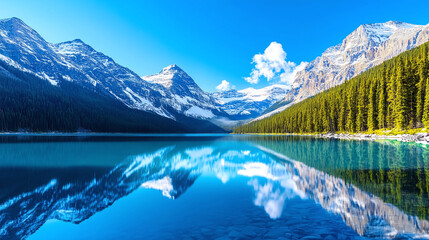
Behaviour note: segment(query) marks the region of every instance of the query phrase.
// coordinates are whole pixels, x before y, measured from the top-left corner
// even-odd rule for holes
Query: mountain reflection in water
[[[246,178],[246,184],[239,187],[253,190],[250,201],[258,208],[263,209],[267,217],[264,221],[279,221],[288,210],[287,205],[288,200],[298,199],[318,205],[334,216],[340,216],[347,225],[362,237],[391,238],[404,238],[425,237],[429,229],[429,223],[425,220],[408,214],[417,212],[404,200],[418,201],[427,209],[425,204],[426,192],[417,192],[412,187],[411,196],[405,196],[401,186],[402,182],[418,180],[416,189],[425,189],[426,181],[420,180],[425,172],[424,149],[403,144],[398,145],[352,141],[320,140],[309,138],[283,137],[238,137],[191,139],[184,137],[179,140],[160,139],[142,141],[96,142],[90,141],[64,142],[10,143],[0,144],[2,170],[9,179],[1,178],[1,185],[5,190],[1,196],[0,215],[0,235],[5,239],[18,239],[25,238],[36,232],[47,220],[54,219],[78,224],[113,204],[119,199],[139,189],[157,189],[164,196],[173,200],[179,198],[201,177],[213,175],[226,185],[234,178]],[[90,160],[76,164],[73,160],[80,156]],[[31,152],[37,160],[21,162],[23,157],[30,158]],[[54,156],[63,156],[65,165],[61,165]],[[23,176],[32,173],[25,181],[14,176]],[[8,185],[4,183],[11,178],[17,183]],[[109,153],[122,160],[109,159]],[[247,238],[260,238],[268,236],[255,235]],[[404,172],[414,175],[409,180]],[[17,155],[24,147],[27,151]],[[45,154],[46,159],[42,159],[39,154]],[[374,158],[362,159],[372,155]]]
[[[385,202],[393,204],[410,215],[415,215],[423,219],[429,219],[429,148],[421,145],[388,140],[370,141],[352,141],[317,139],[308,137],[278,136],[270,137],[260,137],[252,141],[258,145],[263,146],[288,157],[299,161],[309,166],[339,178],[379,197]]]

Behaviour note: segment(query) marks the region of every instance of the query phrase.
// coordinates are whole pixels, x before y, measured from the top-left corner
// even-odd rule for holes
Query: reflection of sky
[[[182,169],[189,169],[196,174],[208,174],[212,173],[225,184],[232,178],[238,175],[252,179],[247,184],[253,187],[255,194],[254,204],[259,207],[263,207],[270,218],[275,219],[280,217],[284,208],[285,200],[295,197],[305,198],[305,194],[297,189],[297,187],[284,165],[276,162],[259,150],[246,147],[242,150],[231,150],[216,152],[214,148],[210,146],[205,146],[186,149],[185,151],[177,153],[170,157],[169,163],[173,169],[177,170]],[[151,180],[140,185],[145,188],[160,190],[164,196],[171,198],[171,194],[174,190],[172,181],[168,176],[161,179]],[[135,157],[134,161],[127,170],[127,174],[131,173],[142,167],[146,167],[151,164],[150,159],[160,158],[168,149],[167,147],[152,154],[140,155]],[[243,161],[236,161],[241,158]]]
[[[275,219],[280,218],[284,208],[286,198],[289,199],[296,197],[305,198],[305,194],[301,191],[297,189],[295,182],[291,179],[289,174],[285,174],[282,179],[274,180],[267,178],[253,178],[249,180],[248,185],[252,186],[255,193],[254,204],[257,206],[263,207],[266,212],[270,218]]]
[[[350,189],[340,180],[301,164],[283,163],[272,153],[268,154],[257,147],[241,142],[217,142],[208,144],[195,144],[191,146],[179,146],[175,144],[166,144],[152,151],[144,151],[130,156],[123,162],[115,167],[112,172],[103,177],[103,182],[117,190],[117,182],[129,184],[133,192],[137,187],[140,193],[139,204],[130,206],[123,205],[117,214],[130,214],[130,207],[140,214],[130,217],[107,214],[120,202],[131,198],[125,197],[129,192],[120,193],[114,190],[104,193],[116,195],[110,201],[114,203],[112,207],[96,209],[97,215],[92,215],[78,226],[95,225],[106,222],[112,225],[116,218],[124,222],[115,227],[129,228],[130,220],[148,228],[153,227],[153,235],[164,231],[162,227],[171,228],[170,224],[178,225],[170,232],[179,231],[181,226],[185,228],[201,220],[211,221],[212,226],[218,226],[221,220],[227,222],[226,228],[239,220],[243,226],[251,225],[250,221],[272,222],[268,218],[278,221],[293,221],[299,217],[292,214],[303,214],[303,216],[312,216],[310,209],[315,211],[322,206],[326,210],[346,216],[360,218],[367,209],[359,207],[361,202],[369,204],[373,199],[356,189]],[[86,199],[90,205],[106,199],[95,198],[82,192],[76,192],[76,199]],[[100,181],[94,181],[84,187],[95,193],[106,188],[102,185],[97,185]],[[57,212],[67,210],[67,201],[59,199],[57,203],[66,205],[61,207],[57,204],[51,209]],[[353,205],[346,205],[337,201],[343,199],[352,201]],[[79,214],[78,209],[71,208],[66,214]],[[387,208],[380,208],[382,202],[379,202],[376,212]],[[97,216],[101,215],[105,217],[106,221]],[[324,215],[326,220],[333,219]],[[106,197],[103,192],[99,197]],[[85,205],[89,209],[95,209]],[[193,222],[187,222],[189,218]],[[306,205],[305,209],[301,206]]]
[[[98,213],[87,220],[77,225],[60,221],[53,221],[45,225],[28,239],[35,240],[114,239],[218,239],[279,239],[287,233],[295,235],[289,239],[300,239],[306,236],[317,236],[323,227],[323,233],[337,238],[338,229],[350,236],[358,236],[345,225],[340,217],[336,217],[326,213],[322,207],[309,200],[302,201],[298,198],[287,200],[288,208],[277,221],[272,221],[262,208],[256,207],[252,201],[254,194],[252,187],[247,185],[249,178],[240,176],[231,179],[228,183],[224,184],[213,176],[202,175],[187,192],[179,198],[172,200],[163,196],[156,190],[140,189],[114,203],[112,206]],[[313,226],[303,230],[296,229],[302,224]],[[306,217],[317,212],[317,219]],[[285,219],[291,219],[301,224],[294,224]]]

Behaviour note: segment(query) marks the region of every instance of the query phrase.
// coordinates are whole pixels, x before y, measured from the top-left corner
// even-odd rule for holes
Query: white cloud
[[[221,84],[220,84],[215,88],[219,91],[226,91],[231,89],[231,86],[229,82],[225,80],[222,80]]]
[[[297,64],[286,60],[287,55],[283,48],[281,44],[276,42],[272,42],[265,50],[263,54],[256,54],[253,58],[252,64],[256,64],[255,65],[251,72],[250,77],[246,77],[245,80],[251,84],[255,84],[259,82],[261,77],[265,77],[269,81],[274,80],[278,80],[288,85],[291,85],[295,77],[297,72],[305,68],[307,64],[306,62],[301,62],[297,67]]]
[[[251,179],[248,184],[254,187],[255,195],[254,204],[257,206],[263,207],[264,209],[271,219],[276,219],[280,217],[283,211],[284,206],[287,195],[280,189],[275,187],[272,182],[268,182],[264,185],[260,184],[257,179]]]
[[[254,190],[255,194],[254,203],[256,206],[263,207],[265,211],[271,219],[276,219],[280,217],[283,211],[286,199],[291,199],[296,197],[305,198],[305,193],[298,189],[297,185],[289,175],[285,175],[283,179],[275,181],[267,178],[265,184],[261,184],[258,179],[254,178],[248,181],[248,185],[252,186]]]
[[[280,75],[280,82],[282,82],[289,86],[293,84],[293,80],[294,81],[296,76],[299,71],[304,70],[308,63],[309,62],[301,62],[297,67],[295,63],[290,62],[288,63],[292,63],[289,70],[284,72],[281,74]]]

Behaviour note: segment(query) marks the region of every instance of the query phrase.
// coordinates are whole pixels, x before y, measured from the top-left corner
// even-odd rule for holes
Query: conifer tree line
[[[234,133],[309,133],[332,132],[353,132],[371,131],[381,129],[396,129],[400,130],[418,128],[429,128],[429,42],[417,48],[410,50],[367,71],[355,77],[340,85],[323,92],[290,107],[276,115],[235,128]]]

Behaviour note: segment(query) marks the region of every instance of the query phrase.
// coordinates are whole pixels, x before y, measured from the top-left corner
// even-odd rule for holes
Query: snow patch
[[[175,75],[171,73],[169,74],[158,74],[149,76],[145,76],[141,78],[144,80],[153,83],[162,85],[163,86],[168,89],[169,88],[171,87],[173,82],[172,79],[174,76]]]
[[[171,193],[174,189],[173,185],[172,184],[172,180],[169,176],[165,176],[164,178],[156,180],[152,180],[144,183],[141,185],[141,187],[150,189],[154,189],[162,191],[163,196],[165,196],[171,199],[172,198]]]
[[[215,115],[209,110],[203,109],[200,107],[196,106],[192,106],[192,107],[185,111],[185,115],[193,117],[201,118],[205,119],[209,119],[215,117]]]

